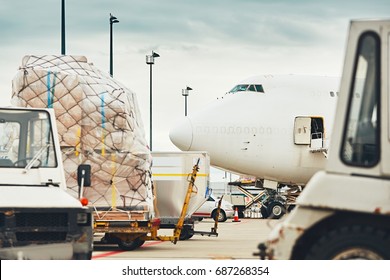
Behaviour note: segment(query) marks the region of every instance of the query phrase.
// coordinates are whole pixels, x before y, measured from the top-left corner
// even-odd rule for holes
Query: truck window
[[[30,120],[29,125],[27,153],[28,153],[27,158],[31,158],[38,157],[38,163],[33,166],[52,167],[56,167],[56,161],[54,149],[54,145],[50,122],[49,121],[49,116],[45,113],[39,113],[39,118]]]
[[[57,159],[55,155],[53,138],[49,116],[46,111],[12,110],[0,109],[0,167],[26,168],[49,167],[57,167]]]
[[[6,122],[3,118],[0,121],[0,167],[12,167],[14,162],[17,157],[17,151],[13,148],[15,141],[18,137],[18,132],[19,134],[20,127],[19,123],[15,122]]]
[[[376,33],[370,32],[363,33],[359,41],[351,89],[348,111],[348,117],[345,125],[343,143],[341,151],[341,158],[345,164],[354,166],[371,167],[378,163],[380,154],[379,147],[379,104],[380,82],[380,40]]]

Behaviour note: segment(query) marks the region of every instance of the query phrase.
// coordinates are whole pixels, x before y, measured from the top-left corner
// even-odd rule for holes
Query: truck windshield
[[[380,70],[379,65],[380,57],[380,40],[378,36],[371,31],[362,35],[360,39],[356,61],[352,91],[350,93],[350,101],[341,157],[346,164],[350,165],[368,167],[374,166],[378,163],[380,154],[379,147],[379,108]]]
[[[11,168],[24,168],[53,167],[57,167],[57,161],[54,150],[53,138],[50,120],[50,116],[46,111],[34,110],[4,109],[0,109],[0,168],[6,167]]]

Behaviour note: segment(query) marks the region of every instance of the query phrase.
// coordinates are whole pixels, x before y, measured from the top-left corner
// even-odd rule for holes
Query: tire
[[[289,205],[287,209],[288,212],[290,212],[297,206],[295,205]]]
[[[369,226],[355,225],[351,226],[346,226],[324,233],[320,239],[310,248],[305,258],[309,260],[344,260],[363,259],[374,260],[383,259],[390,260],[390,236],[384,231]]]
[[[226,213],[225,214],[224,210],[220,209],[219,216],[220,217],[215,216],[217,215],[217,210],[214,210],[212,213],[212,218],[215,220],[213,221],[217,221],[218,218],[218,222],[225,222],[227,220]]]
[[[193,232],[192,234],[189,234],[187,240],[192,238],[194,236]]]
[[[187,240],[193,237],[193,231],[192,231],[188,228],[187,227],[183,227],[181,231],[181,233],[179,239],[180,240]]]
[[[139,238],[137,238],[131,241],[124,241],[120,239],[118,241],[118,247],[122,250],[127,251],[131,251],[136,249],[142,246],[145,242],[146,241]]]
[[[74,254],[73,259],[76,260],[91,260],[92,258],[92,251],[87,252],[89,253],[80,253]]]
[[[266,207],[265,206],[261,206],[260,211],[263,219],[267,219],[269,215],[268,216],[268,211]]]
[[[279,219],[286,213],[286,209],[285,207],[281,202],[277,201],[272,201],[267,208],[268,212],[268,216],[273,219]]]

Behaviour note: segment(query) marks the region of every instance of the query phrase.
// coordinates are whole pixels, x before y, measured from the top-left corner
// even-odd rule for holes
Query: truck
[[[297,260],[308,259],[336,260],[341,259],[390,259],[390,121],[389,117],[390,95],[389,73],[390,65],[390,20],[352,20],[350,25],[333,133],[331,138],[328,162],[325,169],[315,174],[305,187],[298,199],[295,209],[289,214],[272,230],[266,241],[259,244],[257,254],[262,259],[293,259]]]
[[[82,198],[78,199],[68,194],[57,131],[56,122],[53,109],[10,108],[0,108],[0,172],[1,176],[0,191],[0,259],[90,259],[93,251],[92,212],[90,208],[86,206],[86,200]]]

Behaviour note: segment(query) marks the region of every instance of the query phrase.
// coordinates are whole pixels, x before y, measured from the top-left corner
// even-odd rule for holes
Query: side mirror
[[[77,179],[79,188],[78,191],[78,197],[81,198],[83,194],[83,191],[84,187],[90,187],[91,185],[91,167],[90,165],[82,164],[83,165],[79,165],[77,172]]]
[[[81,187],[90,187],[91,185],[91,166],[87,164],[83,164],[78,166],[77,175],[78,186]]]

